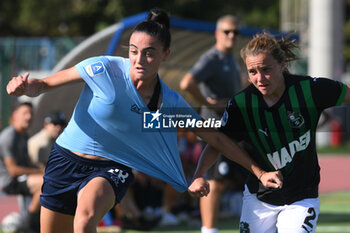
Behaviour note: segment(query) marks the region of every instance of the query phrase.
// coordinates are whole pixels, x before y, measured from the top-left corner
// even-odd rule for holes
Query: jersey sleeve
[[[347,88],[347,87],[344,83],[326,78],[314,78],[311,82],[311,88],[314,101],[316,106],[321,109],[325,109],[334,106],[338,106],[342,104],[344,100]]]
[[[114,75],[113,71],[112,71],[110,62],[108,58],[104,56],[94,57],[86,59],[79,63],[75,66],[81,76],[92,91],[94,95],[106,100],[109,99],[113,99],[115,95],[115,90],[112,79]]]
[[[226,109],[223,114],[221,120],[221,126],[219,130],[231,138],[236,141],[240,141],[244,139],[244,135],[248,131],[244,129],[245,124],[239,109],[234,99],[234,97],[232,97],[229,101],[227,105]]]

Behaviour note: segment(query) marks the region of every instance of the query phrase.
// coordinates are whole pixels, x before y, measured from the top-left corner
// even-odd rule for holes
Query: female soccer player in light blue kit
[[[120,202],[133,178],[132,168],[165,181],[179,191],[188,190],[177,148],[177,131],[164,132],[156,129],[146,132],[141,122],[145,111],[157,111],[152,117],[157,118],[162,109],[185,109],[196,118],[198,117],[181,96],[167,87],[159,78],[158,71],[160,64],[168,58],[170,43],[169,18],[166,12],[158,9],[151,11],[147,20],[140,23],[134,28],[129,41],[129,59],[107,56],[91,58],[81,62],[75,66],[42,79],[28,79],[29,74],[15,77],[8,83],[7,90],[9,94],[17,96],[25,95],[34,97],[52,88],[71,83],[84,81],[85,85],[70,121],[53,148],[47,165],[41,197],[41,231],[47,233],[96,232],[96,226],[103,216],[116,204]],[[263,184],[269,187],[276,187],[282,184],[279,172],[266,173],[258,167],[225,135],[209,129],[204,130],[193,128],[195,133],[224,154],[228,154],[262,180]],[[208,185],[200,185],[197,191],[201,195],[206,195],[209,190]]]

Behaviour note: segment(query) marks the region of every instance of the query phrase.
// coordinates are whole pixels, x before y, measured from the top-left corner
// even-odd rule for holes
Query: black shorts
[[[112,161],[88,159],[77,155],[66,149],[54,144],[49,157],[45,172],[44,179],[40,201],[41,205],[51,210],[65,214],[74,215],[77,205],[77,196],[79,191],[91,180],[96,177],[102,177],[109,181],[114,190],[116,198],[115,204],[119,203],[127,191],[128,187],[134,178],[131,168]]]
[[[244,168],[240,165],[236,163],[224,156],[224,155],[220,154],[217,160],[213,166],[207,171],[206,178],[209,180],[228,180],[232,181],[232,184],[234,184],[235,189],[239,190],[243,190],[244,186],[245,183],[249,173],[249,171]],[[245,150],[249,153],[251,150],[250,145],[243,143],[238,144]]]
[[[222,155],[220,155],[213,166],[207,171],[206,179],[207,178],[209,180],[214,179],[212,180],[228,179],[232,179],[236,177],[236,173],[238,172],[242,172],[243,168],[239,165],[226,157]]]
[[[28,188],[26,176],[25,175],[13,179],[10,183],[10,184],[5,187],[1,190],[7,194],[12,195],[23,195],[27,196],[31,195],[29,188]]]

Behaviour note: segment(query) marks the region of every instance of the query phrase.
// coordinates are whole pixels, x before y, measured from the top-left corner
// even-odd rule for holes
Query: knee
[[[43,176],[38,174],[34,174],[36,175],[29,175],[27,182],[27,185],[29,189],[32,194],[37,193],[41,193],[41,188],[43,184]]]
[[[86,212],[84,213],[78,213],[75,215],[74,222],[74,232],[77,233],[81,233],[94,232],[96,229],[97,224],[94,217],[94,214]]]

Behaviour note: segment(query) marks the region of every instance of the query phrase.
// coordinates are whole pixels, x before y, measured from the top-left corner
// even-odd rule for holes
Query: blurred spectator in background
[[[187,222],[193,219],[190,217],[198,217],[198,211],[199,207],[197,203],[197,199],[191,196],[190,196],[188,192],[184,193],[180,193],[176,192],[173,188],[168,185],[167,184],[164,191],[163,210],[163,215],[160,224],[164,226],[178,225],[182,222]],[[194,172],[202,150],[202,146],[196,135],[191,131],[184,128],[178,128],[178,147],[179,153],[181,157],[182,164],[185,175],[189,183],[191,182]]]
[[[188,179],[192,179],[196,166],[201,154],[202,150],[202,146],[196,135],[193,132],[183,128],[182,128],[178,130],[178,138],[179,152],[181,157],[183,168],[185,172],[185,174]]]
[[[64,113],[56,111],[49,113],[44,119],[43,128],[37,133],[28,139],[28,152],[31,160],[33,164],[37,165],[39,167],[45,167],[52,147],[55,141],[59,135],[63,130],[67,123]]]
[[[31,163],[28,155],[27,146],[28,137],[27,132],[32,120],[32,104],[28,102],[24,102],[22,103],[17,103],[12,112],[10,119],[10,125],[4,129],[2,131],[0,135],[0,187],[5,194],[14,195],[30,195],[32,198],[28,208],[28,213],[25,213],[22,230],[27,233],[31,233],[40,232],[40,200],[41,188],[43,177],[43,169],[36,168]]]
[[[193,67],[183,78],[180,83],[180,88],[192,96],[197,102],[201,104],[201,116],[205,119],[213,118],[220,119],[225,109],[228,100],[233,94],[238,92],[241,88],[241,77],[239,65],[233,54],[235,41],[240,31],[238,19],[231,15],[224,15],[217,20],[215,35],[216,43],[211,49],[204,53]],[[207,178],[210,185],[210,192],[208,196],[200,198],[200,203],[202,223],[202,233],[214,233],[218,232],[216,227],[219,213],[220,202],[222,193],[226,190],[238,166],[232,161],[221,155],[214,166],[208,171]]]
[[[134,170],[133,171],[135,179],[131,184],[126,194],[120,203],[120,205],[118,205],[103,219],[112,218],[111,223],[117,225],[116,220],[119,220],[122,228],[125,229],[141,230],[146,231],[150,230],[159,224],[163,214],[163,197],[165,182],[138,171]]]

